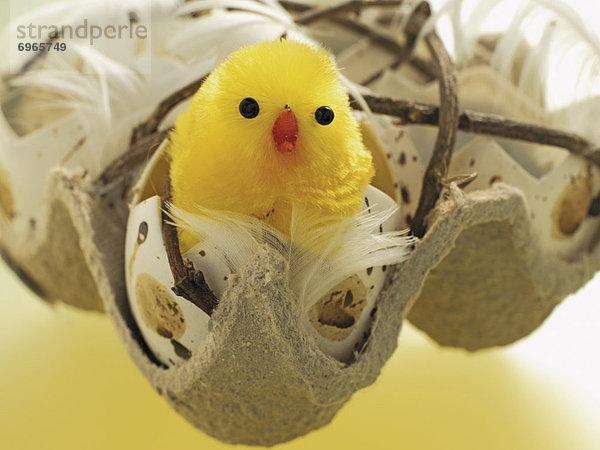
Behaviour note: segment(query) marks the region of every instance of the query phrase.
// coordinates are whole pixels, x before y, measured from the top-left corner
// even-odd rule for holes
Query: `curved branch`
[[[509,119],[499,115],[465,110],[459,114],[458,129],[461,131],[500,137],[562,148],[584,157],[600,167],[600,149],[587,140],[574,133],[533,123]],[[363,96],[372,112],[398,118],[400,123],[437,126],[439,122],[439,107],[429,104],[367,94]],[[361,108],[353,99],[352,107],[356,109]]]
[[[208,76],[208,73],[197,80],[190,83],[172,94],[163,100],[155,109],[146,121],[138,125],[132,132],[130,140],[130,144],[133,145],[141,139],[157,131],[160,124],[171,110],[181,102],[192,96],[202,85]]]
[[[162,233],[165,246],[175,285],[172,289],[175,294],[184,297],[210,316],[218,304],[218,300],[208,285],[207,285],[202,272],[195,270],[192,262],[186,259],[184,262],[180,251],[178,235],[176,227],[170,222],[167,213],[168,203],[171,197],[171,187],[170,178],[167,178],[161,198],[162,214]]]
[[[446,178],[456,138],[459,123],[458,104],[456,85],[456,70],[441,40],[434,31],[426,36],[425,40],[438,67],[439,75],[440,103],[438,124],[439,128],[438,134],[430,161],[424,175],[421,193],[418,206],[411,227],[412,234],[420,238],[425,236],[427,216],[437,203],[443,187],[443,179]]]

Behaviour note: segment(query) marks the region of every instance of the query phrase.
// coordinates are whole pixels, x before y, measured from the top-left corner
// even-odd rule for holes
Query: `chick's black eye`
[[[327,106],[320,106],[315,112],[315,117],[317,122],[322,125],[329,125],[333,121],[334,117],[334,113],[332,109]]]
[[[240,114],[244,117],[248,119],[254,118],[258,115],[259,111],[259,107],[258,102],[254,99],[249,97],[245,98],[240,102],[239,107]]]

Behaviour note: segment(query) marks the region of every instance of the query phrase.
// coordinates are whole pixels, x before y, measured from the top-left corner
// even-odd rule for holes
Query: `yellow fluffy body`
[[[364,147],[358,125],[348,104],[348,97],[337,75],[336,68],[328,52],[311,46],[288,40],[280,40],[247,46],[235,52],[213,72],[192,99],[189,108],[178,117],[171,139],[171,175],[174,206],[193,213],[197,207],[235,212],[259,217],[286,235],[289,231],[292,204],[324,216],[350,217],[359,211],[363,193],[374,173],[370,152]],[[272,135],[274,123],[287,104],[294,111],[298,124],[298,136],[295,151],[289,155],[277,151]],[[239,111],[240,100],[251,96],[258,102],[260,111],[254,119],[244,118]],[[322,106],[329,106],[335,113],[334,121],[324,127],[315,120],[315,110]],[[189,237],[182,236],[182,247],[190,247]]]

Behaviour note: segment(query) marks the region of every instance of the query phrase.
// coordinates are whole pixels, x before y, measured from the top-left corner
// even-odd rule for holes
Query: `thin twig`
[[[587,140],[576,134],[554,128],[547,127],[537,124],[510,119],[497,115],[464,110],[459,117],[458,127],[460,131],[495,136],[538,144],[563,148],[583,157],[600,166],[600,148],[596,147]],[[437,126],[439,122],[439,108],[434,105],[419,102],[395,99],[373,95],[363,95],[365,100],[372,112],[398,118],[400,123]],[[353,99],[352,107],[356,109],[361,108]]]
[[[412,12],[408,20],[404,29],[404,33],[406,37],[406,43],[403,47],[403,50],[399,52],[391,65],[387,68],[382,69],[372,75],[367,79],[360,83],[366,86],[380,78],[384,74],[386,70],[392,69],[393,70],[398,68],[412,57],[414,49],[416,45],[418,37],[424,25],[431,15],[431,10],[428,1],[422,1]]]
[[[429,32],[425,38],[425,42],[438,66],[439,74],[440,103],[438,124],[439,128],[438,134],[430,161],[424,175],[419,203],[413,220],[411,224],[411,230],[414,236],[421,238],[425,235],[427,217],[439,199],[443,186],[443,181],[446,177],[455,143],[459,121],[458,102],[456,86],[456,70],[442,41],[435,32]]]
[[[357,13],[368,8],[375,7],[397,7],[403,4],[405,0],[350,0],[331,6],[319,6],[311,8],[306,12],[295,18],[295,23],[302,25],[306,25],[322,19],[326,19],[345,12],[353,12]]]
[[[476,171],[472,173],[459,175],[444,179],[442,182],[443,186],[447,188],[454,182],[460,189],[463,189],[475,180],[478,175]]]
[[[470,112],[467,114],[462,114],[459,123],[459,129],[478,134],[484,134],[517,139],[534,143],[559,147],[567,149],[574,153],[589,159],[596,164],[600,164],[600,156],[597,148],[594,148],[590,142],[576,134],[531,123],[521,122],[504,118],[500,116],[475,112]]]
[[[405,52],[405,46],[399,42],[395,36],[388,32],[382,31],[351,18],[345,17],[333,16],[326,19],[347,29],[363,35],[384,48],[397,55]],[[427,81],[435,79],[437,74],[429,61],[425,61],[420,58],[409,55],[408,63],[421,73]],[[286,0],[280,0],[279,3],[287,10],[291,12],[298,12],[303,13],[315,9],[307,4]]]
[[[133,168],[138,166],[151,157],[155,151],[169,134],[172,129],[157,131],[142,138],[129,148],[129,150],[113,161],[97,178],[94,183],[97,186],[106,186],[113,183],[119,179],[130,174]]]
[[[344,17],[335,16],[327,17],[327,19],[339,24],[366,37],[371,39],[391,51],[397,53],[403,50],[404,46],[390,33],[383,32],[369,26],[358,21]],[[312,11],[312,7],[305,4],[283,0],[279,3],[285,8],[294,11],[298,11],[302,12],[307,11]]]
[[[168,203],[171,198],[171,189],[170,178],[167,178],[161,198],[162,202],[162,233],[169,263],[174,279],[175,285],[172,289],[175,294],[184,297],[210,316],[218,304],[218,300],[212,291],[206,283],[203,273],[194,269],[193,263],[188,260],[183,260],[180,250],[177,229],[170,221],[167,213]]]
[[[130,143],[133,145],[142,138],[156,132],[162,121],[171,110],[181,102],[192,96],[200,87],[204,82],[208,75],[205,75],[200,78],[190,83],[172,94],[161,102],[156,108],[146,121],[137,126],[132,132]]]
[[[590,142],[576,134],[531,123],[513,120],[496,115],[465,110],[460,114],[458,127],[461,131],[507,138],[563,148],[583,157],[600,166],[600,148],[593,146]],[[437,126],[439,122],[439,108],[435,105],[368,94],[363,96],[372,112],[397,118],[403,124],[411,124]],[[130,147],[129,151],[113,161],[97,179],[96,185],[106,185],[150,157],[163,140],[169,135],[170,129],[150,133]],[[359,111],[360,105],[351,97],[351,106]],[[182,101],[188,98],[180,92],[176,96]],[[186,95],[191,96],[194,92],[187,91]]]
[[[531,123],[513,120],[496,115],[465,110],[460,114],[458,127],[460,131],[494,136],[563,148],[583,157],[600,166],[600,148],[593,146],[590,142],[576,134]],[[367,94],[363,96],[372,112],[397,118],[401,124],[411,124],[437,126],[439,122],[439,108],[434,105]],[[167,129],[152,133],[130,147],[129,151],[113,161],[97,179],[95,185],[102,185],[109,184],[122,175],[127,173],[145,160],[149,159],[160,144],[168,135],[171,130]],[[360,105],[351,97],[351,106],[359,111]]]

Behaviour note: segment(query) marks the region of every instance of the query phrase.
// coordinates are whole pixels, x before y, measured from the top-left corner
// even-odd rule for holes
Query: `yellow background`
[[[600,450],[600,276],[575,296],[566,300],[537,332],[513,346],[471,354],[458,350],[440,348],[409,325],[404,326],[397,350],[374,385],[357,393],[328,426],[278,448],[287,449],[334,449],[501,450]],[[174,412],[152,389],[128,358],[109,319],[99,314],[81,312],[64,306],[49,307],[34,296],[0,262],[0,449],[14,450],[127,449],[219,449],[230,448],[196,430]],[[600,14],[593,15],[594,2],[575,2],[588,9],[587,19],[600,18]],[[0,0],[1,24],[8,18],[8,0]],[[49,0],[24,0],[18,3],[23,11],[31,5],[45,3]]]
[[[585,450],[600,449],[600,331],[596,323],[600,315],[600,276],[559,307],[542,328],[528,338],[508,348],[489,350],[472,355],[456,349],[441,349],[409,325],[402,332],[398,349],[374,385],[357,393],[329,426],[277,448],[288,449],[392,449]],[[220,449],[229,448],[192,427],[174,412],[152,389],[128,358],[109,319],[96,313],[86,313],[62,306],[51,308],[28,291],[2,263],[0,273],[0,448],[9,450],[126,449]]]

